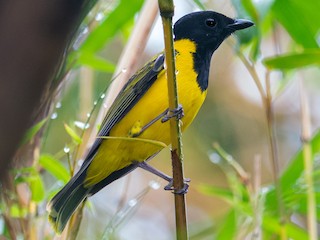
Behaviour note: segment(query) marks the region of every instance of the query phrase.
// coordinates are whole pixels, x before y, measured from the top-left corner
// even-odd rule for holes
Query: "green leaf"
[[[14,203],[14,204],[11,205],[10,210],[10,216],[13,218],[25,218],[27,216],[28,212],[29,211],[25,208],[20,207],[19,205]]]
[[[66,131],[72,139],[76,144],[81,144],[82,140],[80,136],[69,126],[66,124],[64,124],[65,129]]]
[[[254,22],[258,22],[259,20],[259,16],[258,12],[256,8],[251,0],[241,0],[241,3],[244,8],[246,11],[251,17]]]
[[[39,164],[52,175],[58,180],[60,180],[64,182],[65,183],[67,183],[70,178],[70,175],[68,171],[65,167],[60,161],[56,159],[52,156],[50,155],[44,154],[40,156],[39,160]]]
[[[221,198],[230,203],[231,202],[233,201],[234,195],[233,197],[233,192],[229,189],[221,188],[213,186],[202,184],[197,189],[201,192],[207,195],[220,197]]]
[[[241,190],[237,189],[234,189],[238,187],[231,186],[232,188],[231,190],[227,189],[203,184],[198,187],[198,190],[203,193],[211,196],[215,196],[220,198],[224,200],[228,203],[236,210],[242,214],[251,216],[252,212],[252,207],[248,199],[248,194],[245,188],[241,187]],[[241,182],[239,180],[237,184],[241,186]],[[231,182],[228,183],[231,185]]]
[[[320,8],[320,0],[310,0],[307,2],[299,0],[276,0],[272,8],[273,14],[275,17],[284,27],[295,41],[300,44],[306,48],[317,48],[318,44],[316,39],[320,26],[319,16]]]
[[[31,193],[31,200],[37,202],[39,202],[43,200],[45,195],[44,185],[42,179],[39,174],[35,169],[27,179],[30,187]]]
[[[40,121],[30,128],[28,129],[23,138],[21,143],[19,144],[22,145],[23,145],[30,141],[40,130],[43,127],[47,120],[47,118],[44,119]]]
[[[254,60],[255,62],[260,54],[261,37],[261,35],[257,35],[257,37],[252,40],[252,44],[250,52],[250,58]]]
[[[285,189],[292,186],[298,179],[301,175],[304,170],[304,163],[302,149],[300,149],[298,153],[294,156],[289,165],[285,170],[282,175],[280,179],[283,188]],[[312,151],[312,155],[315,156],[320,153],[320,131],[318,131],[312,138],[310,142]]]
[[[82,65],[90,67],[96,70],[106,72],[113,73],[115,69],[115,65],[107,60],[92,53],[82,52],[80,52],[80,54],[77,59],[77,63],[78,65]]]
[[[16,171],[16,175],[14,183],[17,184],[23,183],[27,183],[29,186],[31,193],[31,200],[36,202],[40,202],[44,199],[45,193],[43,181],[38,171],[35,167],[36,166],[30,166],[32,167],[27,167],[14,170]]]
[[[300,149],[296,155],[291,160],[288,166],[281,175],[280,180],[281,188],[283,192],[283,196],[295,196],[294,190],[296,193],[302,190],[297,188],[298,184],[297,183],[304,170],[304,163],[302,149]],[[277,211],[277,202],[276,193],[274,188],[270,189],[266,196],[266,204],[265,202],[266,211],[272,212]],[[310,142],[312,151],[312,156],[316,156],[320,151],[320,131],[318,131],[312,138]],[[285,199],[287,204],[290,203],[290,199]]]
[[[252,59],[256,60],[260,52],[261,33],[260,26],[261,25],[260,18],[260,14],[258,10],[251,0],[232,0],[232,4],[233,4],[237,12],[237,18],[241,18],[248,19],[252,20],[255,24],[255,26],[247,29],[245,29],[242,31],[237,31],[235,34],[237,37],[239,43],[242,44],[247,44],[252,42],[253,43],[251,47],[250,55]]]
[[[270,69],[279,69],[286,70],[293,69],[310,66],[311,65],[320,65],[320,49],[311,49],[305,51],[301,53],[296,53],[286,54],[274,57],[264,59],[263,62],[266,67]]]
[[[91,33],[80,48],[80,51],[90,52],[94,53],[102,49],[107,42],[129,21],[130,21],[141,8],[144,1],[142,0],[129,1],[125,0],[121,0],[115,8],[100,24],[96,29],[91,32]]]
[[[231,210],[227,215],[226,213],[226,217],[217,232],[217,235],[215,239],[234,239],[237,230],[236,221],[236,215],[234,210]]]
[[[274,2],[274,0],[253,1],[254,0],[232,0],[232,4],[233,4],[237,12],[238,17],[250,17],[250,19],[254,21],[256,25],[260,26],[266,19],[266,16],[270,14],[270,10]]]
[[[294,207],[298,213],[302,214],[303,215],[307,215],[308,208],[307,197],[307,193],[303,194],[299,194],[301,195],[300,199],[296,201],[296,205]],[[320,204],[317,204],[316,207],[316,217],[319,222],[320,220]],[[315,193],[315,202],[318,203],[320,202],[320,193],[318,192],[319,193]],[[317,186],[315,182],[315,187]],[[297,195],[296,193],[295,195]]]
[[[283,234],[282,233],[281,234],[283,227],[286,232],[288,238],[293,239],[300,240],[309,239],[307,232],[303,229],[294,224],[289,222],[284,225],[285,226],[280,225],[280,220],[276,217],[264,216],[262,225],[264,229],[270,232],[279,236]]]

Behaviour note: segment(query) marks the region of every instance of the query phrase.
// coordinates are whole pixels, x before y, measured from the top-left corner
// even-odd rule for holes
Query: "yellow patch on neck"
[[[176,50],[182,54],[185,53],[195,53],[196,51],[196,43],[192,41],[189,39],[183,39],[175,41],[174,46]]]

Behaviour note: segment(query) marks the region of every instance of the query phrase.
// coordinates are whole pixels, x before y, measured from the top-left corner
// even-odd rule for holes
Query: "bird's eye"
[[[211,27],[215,27],[217,23],[214,19],[206,19],[205,23],[206,23],[207,26]]]

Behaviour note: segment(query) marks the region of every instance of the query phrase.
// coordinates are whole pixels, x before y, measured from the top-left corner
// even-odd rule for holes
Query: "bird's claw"
[[[185,180],[184,178],[184,185],[183,187],[179,189],[175,189],[173,185],[173,179],[170,180],[168,186],[167,184],[164,188],[164,190],[168,190],[173,191],[174,194],[186,194],[188,191],[189,186],[188,182],[190,182],[190,178],[186,178]]]
[[[182,105],[179,104],[178,106],[179,107],[172,110],[170,109],[169,108],[166,114],[161,120],[162,123],[166,122],[172,118],[175,117],[179,119],[180,120],[184,115],[184,113]]]

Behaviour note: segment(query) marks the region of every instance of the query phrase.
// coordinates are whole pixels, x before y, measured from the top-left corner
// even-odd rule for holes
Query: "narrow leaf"
[[[82,140],[80,136],[69,126],[66,124],[64,124],[65,129],[66,131],[76,144],[81,144]]]
[[[264,59],[263,64],[270,69],[280,69],[284,70],[293,69],[310,66],[311,65],[320,65],[320,49],[315,49],[311,50],[308,50],[301,53],[296,53],[286,54],[274,57]]]
[[[27,216],[28,212],[28,210],[26,208],[22,207],[15,203],[11,205],[10,210],[10,217],[15,218],[25,218]]]
[[[115,68],[115,65],[112,63],[103,58],[96,55],[92,53],[82,52],[79,56],[77,60],[77,62],[80,66],[81,65],[87,66],[99,71],[107,72],[111,73],[114,72]]]
[[[46,118],[42,120],[37,123],[29,129],[27,131],[24,136],[20,145],[23,145],[30,141],[40,130],[43,127],[47,120],[47,118]]]
[[[281,189],[285,192],[283,194],[290,196],[292,195],[294,190],[297,191],[296,186],[299,179],[304,170],[304,164],[302,150],[300,149],[297,153],[291,160],[287,168],[285,169],[280,178]],[[277,203],[275,190],[274,188],[270,189],[266,196],[266,202],[265,206],[268,211],[275,211],[276,209]],[[320,131],[318,131],[312,138],[310,142],[312,151],[312,156],[316,156],[320,151]]]
[[[32,201],[39,202],[43,200],[45,195],[44,185],[42,179],[39,174],[38,172],[34,171],[28,179],[29,184],[31,192],[31,197]]]
[[[272,10],[274,16],[284,27],[295,41],[300,44],[306,48],[317,48],[318,44],[316,39],[320,26],[319,16],[320,4],[320,0],[309,0],[308,3],[300,0],[289,0],[291,1],[283,0],[276,0],[273,5]]]
[[[246,11],[251,17],[253,21],[257,23],[259,20],[259,16],[258,12],[256,8],[251,0],[241,0],[241,2]]]
[[[42,167],[57,179],[62,181],[65,183],[70,179],[70,175],[68,171],[65,167],[60,161],[56,159],[52,156],[50,155],[44,154],[40,156],[39,163]]]
[[[216,187],[208,185],[203,185],[205,184],[201,185],[198,188],[199,191],[207,195],[220,197],[221,198],[229,202],[232,202],[233,200],[233,194],[231,190],[223,188]]]
[[[284,189],[289,188],[296,182],[301,175],[304,170],[304,166],[302,150],[300,149],[296,155],[294,156],[289,165],[283,173],[280,179],[282,186]],[[312,150],[312,155],[315,156],[320,153],[320,131],[318,131],[312,138],[310,142]]]
[[[226,217],[218,230],[217,235],[215,239],[234,239],[237,229],[237,223],[236,214],[234,210],[230,210],[230,211],[226,216]]]
[[[114,10],[107,16],[95,30],[90,34],[81,47],[80,51],[92,52],[94,53],[98,51],[103,48],[103,47],[107,42],[109,40],[129,21],[130,21],[140,9],[144,1],[140,0],[131,1],[121,0]]]
[[[305,240],[309,239],[307,232],[303,229],[294,224],[289,222],[282,226],[279,221],[278,217],[276,217],[264,216],[262,225],[264,229],[270,232],[279,236],[280,236],[283,228],[284,228],[287,234],[288,238],[293,239],[301,240]]]
[[[251,1],[252,0],[232,0],[232,3],[235,8],[237,12],[237,18],[244,18],[250,20],[252,20],[256,25],[257,26],[259,24],[258,19],[258,15],[257,11]],[[237,36],[237,39],[241,46],[241,44],[246,44],[250,42],[253,38],[260,37],[260,31],[258,27],[254,27],[252,28],[245,29],[242,31],[238,31],[233,34]]]

